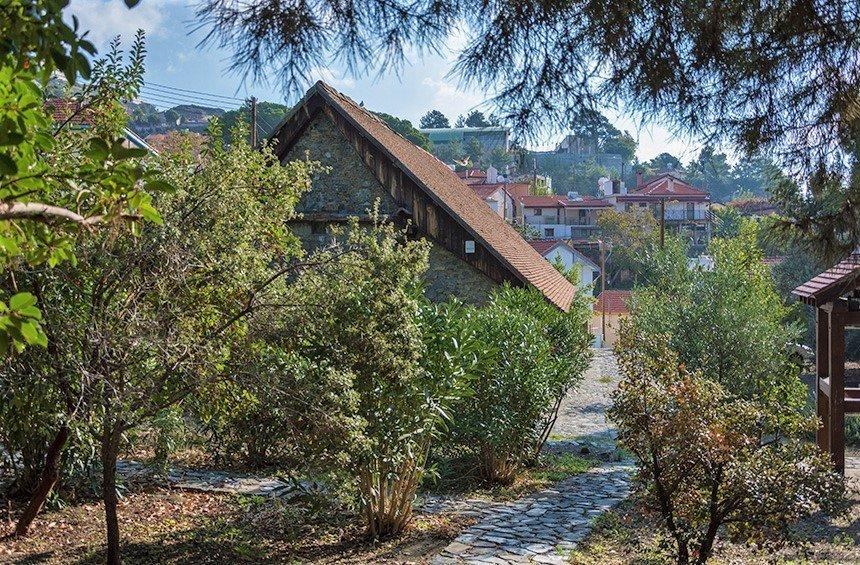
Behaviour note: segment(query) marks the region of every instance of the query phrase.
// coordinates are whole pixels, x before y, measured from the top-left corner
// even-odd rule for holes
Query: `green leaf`
[[[29,344],[37,344],[40,340],[39,334],[40,334],[39,328],[37,323],[29,321],[21,322],[20,329],[21,333],[25,340]]]
[[[160,179],[155,179],[157,180],[152,180],[146,183],[145,188],[145,192],[175,192],[176,188],[170,183],[164,180]]]
[[[106,142],[100,138],[93,138],[90,142],[89,148],[86,152],[87,157],[92,159],[102,161],[108,157],[110,150]]]
[[[37,320],[41,320],[42,316],[41,311],[35,306],[29,306],[19,310],[19,315],[29,318]]]
[[[16,162],[8,155],[0,152],[0,175],[12,175],[18,172],[18,168]]]
[[[30,306],[35,305],[37,301],[35,296],[27,292],[20,292],[11,297],[9,301],[9,305],[12,310],[19,311]]]

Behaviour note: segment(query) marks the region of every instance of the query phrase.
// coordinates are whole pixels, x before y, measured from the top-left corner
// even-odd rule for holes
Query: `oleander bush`
[[[585,295],[579,295],[568,313],[562,312],[552,305],[537,291],[504,287],[495,293],[488,304],[474,312],[473,321],[476,337],[482,346],[478,375],[473,385],[474,394],[465,400],[457,412],[451,436],[453,442],[472,454],[476,458],[481,476],[489,482],[511,483],[521,469],[534,461],[555,420],[561,401],[567,392],[580,381],[590,358],[590,337],[586,331],[587,304]]]

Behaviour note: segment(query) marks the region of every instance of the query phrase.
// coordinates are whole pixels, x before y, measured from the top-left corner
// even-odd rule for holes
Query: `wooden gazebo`
[[[838,472],[844,472],[845,456],[844,415],[850,413],[860,413],[860,383],[848,382],[846,387],[845,352],[845,328],[860,327],[860,253],[856,252],[846,259],[793,290],[793,294],[816,309],[816,382],[815,391],[817,415],[821,422],[817,435],[817,445],[830,455]]]

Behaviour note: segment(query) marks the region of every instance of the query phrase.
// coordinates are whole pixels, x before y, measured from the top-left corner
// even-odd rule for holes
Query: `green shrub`
[[[287,290],[283,302],[289,304],[276,319],[257,319],[247,352],[237,352],[229,370],[232,383],[221,385],[241,400],[239,409],[217,424],[220,430],[227,430],[233,440],[254,435],[266,444],[245,447],[247,456],[264,461],[275,459],[297,472],[338,474],[347,480],[346,490],[358,493],[358,505],[372,538],[397,533],[410,521],[417,487],[423,477],[428,450],[440,431],[453,403],[467,393],[471,370],[477,360],[469,322],[472,313],[458,304],[430,305],[423,296],[421,279],[427,264],[428,242],[408,240],[391,226],[377,226],[367,232],[353,223],[342,242],[307,259],[314,266],[302,272]]]
[[[820,510],[831,511],[843,505],[845,486],[828,457],[804,439],[804,434],[815,429],[816,421],[795,411],[771,412],[767,403],[739,398],[701,371],[688,371],[668,345],[668,336],[639,333],[632,324],[623,324],[618,352],[623,379],[614,395],[610,416],[618,425],[619,440],[638,460],[636,479],[645,504],[662,516],[663,524],[675,542],[677,563],[705,563],[712,551],[717,532],[723,527],[728,535],[740,540],[758,544],[786,542],[789,525]]]
[[[586,303],[584,297],[578,299],[570,313],[563,313],[547,302],[539,292],[505,287],[494,294],[489,305],[474,312],[473,323],[477,340],[483,345],[478,369],[479,375],[473,386],[475,394],[468,398],[457,412],[453,434],[454,441],[473,452],[477,459],[480,473],[486,480],[510,484],[523,466],[532,462],[549,435],[561,401],[568,390],[580,380],[590,358],[589,339],[586,329]]]

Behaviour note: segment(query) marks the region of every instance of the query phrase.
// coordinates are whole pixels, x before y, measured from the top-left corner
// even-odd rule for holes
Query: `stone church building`
[[[281,162],[308,158],[330,168],[328,172],[317,174],[308,193],[303,196],[296,209],[303,216],[291,222],[291,227],[309,249],[326,243],[329,225],[345,222],[352,215],[368,222],[370,209],[379,200],[381,216],[402,225],[411,220],[412,236],[427,238],[433,243],[426,280],[426,292],[432,300],[443,301],[453,295],[469,303],[482,305],[497,285],[507,282],[514,286],[534,286],[552,303],[564,311],[568,309],[575,292],[574,287],[506,222],[496,214],[445,164],[390,129],[384,122],[344,95],[322,82],[317,82],[273,132],[274,149]]]

